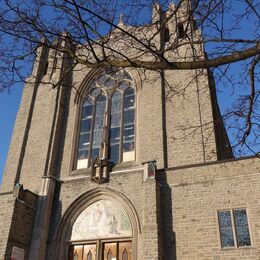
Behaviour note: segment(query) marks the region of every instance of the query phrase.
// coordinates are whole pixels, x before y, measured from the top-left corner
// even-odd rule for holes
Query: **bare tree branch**
[[[255,68],[258,63],[260,59],[260,55],[258,54],[253,60],[251,64],[250,71],[250,88],[249,105],[248,112],[246,118],[246,123],[247,127],[245,131],[244,132],[242,140],[241,139],[242,144],[245,144],[246,140],[246,139],[249,135],[251,131],[252,127],[251,117],[253,110],[255,98]]]
[[[53,63],[48,65],[52,77],[57,69],[61,71],[57,61],[59,55],[68,57],[74,62],[73,66],[66,69],[60,79],[53,83],[49,82],[55,87],[61,86],[64,78],[77,69],[115,67],[119,69],[129,67],[133,67],[146,72],[152,70],[160,72],[188,70],[199,71],[204,69],[211,70],[214,74],[218,93],[225,91],[236,97],[230,107],[222,111],[227,126],[234,137],[234,148],[253,139],[256,146],[259,141],[259,123],[260,119],[259,104],[259,91],[255,82],[259,80],[257,64],[259,64],[260,42],[258,2],[253,0],[199,0],[195,1],[185,0],[176,1],[175,5],[166,0],[156,3],[146,0],[91,0],[87,1],[79,0],[49,0],[43,1],[33,0],[29,2],[18,0],[3,0],[1,4],[0,17],[0,90],[7,89],[26,78],[31,71],[26,64],[31,64],[35,57],[36,50],[40,45],[49,49],[49,56],[55,55]],[[184,98],[189,91],[193,79],[188,79],[185,86],[179,88],[165,83],[167,90],[167,100],[178,94]],[[70,41],[69,45],[59,44],[61,41]],[[240,67],[239,75],[234,75]],[[125,14],[118,20],[120,13]],[[250,94],[245,93],[250,87]],[[44,79],[50,81],[50,77]]]

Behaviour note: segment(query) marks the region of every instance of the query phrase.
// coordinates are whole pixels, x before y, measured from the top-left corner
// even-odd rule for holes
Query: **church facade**
[[[27,80],[16,121],[0,193],[0,259],[122,260],[226,259],[260,259],[260,160],[254,157],[234,159],[217,104],[214,81],[210,72],[206,70],[156,71],[145,71],[133,68],[110,68],[90,69],[82,67],[75,69],[63,80],[61,85],[53,89],[53,85],[42,82],[59,81],[63,72],[73,62],[64,56],[46,47],[39,47],[32,74]],[[181,37],[182,16],[186,11],[181,8],[178,12],[180,23],[175,24],[168,19],[166,35]],[[183,53],[195,51],[189,45],[185,45],[172,54],[174,58],[185,59]],[[170,44],[173,39],[160,35],[159,44]],[[204,57],[203,45],[196,47],[196,56]],[[173,6],[164,15],[170,15],[173,10]],[[154,15],[159,10],[154,7]],[[198,30],[195,37],[200,37]]]

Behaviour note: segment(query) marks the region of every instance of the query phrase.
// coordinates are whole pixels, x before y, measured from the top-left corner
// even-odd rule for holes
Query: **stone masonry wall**
[[[207,73],[204,69],[200,71],[169,71],[165,72],[165,77],[167,82],[166,89],[166,106],[167,138],[168,167],[172,167],[217,160],[217,156],[212,111],[210,94]]]
[[[127,172],[112,172],[110,175],[110,182],[100,185],[99,185],[91,181],[88,176],[82,176],[77,178],[72,176],[62,180],[65,182],[61,185],[60,192],[60,196],[57,196],[53,208],[49,239],[47,251],[47,259],[55,259],[55,252],[57,233],[61,219],[66,211],[75,200],[79,196],[85,192],[97,188],[108,188],[122,194],[130,200],[136,211],[141,225],[141,233],[138,234],[138,259],[141,260],[145,259],[149,260],[158,259],[158,240],[157,233],[158,231],[156,201],[156,184],[155,179],[151,179],[143,180],[143,172],[142,167],[136,166]]]
[[[0,240],[0,259],[5,259],[6,248],[10,230],[12,219],[14,208],[15,203],[15,199],[12,192],[11,192],[4,194],[0,194],[0,231],[1,235]]]
[[[35,102],[36,97],[40,79],[42,78],[45,70],[48,56],[48,48],[38,48],[37,55],[31,76],[27,78],[26,83],[24,87],[22,98],[16,120],[10,145],[2,183],[0,190],[0,192],[12,192],[15,185],[20,182],[21,172],[26,152],[28,138],[29,134],[30,136],[31,119],[33,115]],[[29,159],[29,163],[33,162]],[[29,147],[30,150],[33,147]]]
[[[216,147],[208,79],[206,71],[186,71],[164,72],[166,81],[162,81],[160,72],[134,71],[137,82],[136,131],[136,161],[115,166],[108,182],[102,186],[124,195],[136,209],[141,228],[138,238],[138,260],[152,260],[159,259],[159,245],[164,245],[163,256],[165,260],[174,259],[228,259],[255,259],[260,253],[260,219],[259,204],[260,198],[259,161],[252,159],[218,164],[214,163],[194,166],[192,164],[212,162],[217,159]],[[21,201],[13,198],[11,192],[16,181],[37,194],[40,190],[42,175],[51,176],[57,182],[54,197],[54,204],[52,208],[52,193],[45,194],[50,201],[47,209],[40,208],[38,214],[44,213],[46,218],[52,212],[47,243],[47,259],[55,259],[58,227],[66,211],[77,197],[92,189],[98,189],[100,185],[91,182],[88,169],[74,170],[73,162],[77,148],[76,139],[78,122],[77,117],[80,104],[75,104],[75,91],[70,95],[63,92],[61,87],[53,89],[51,84],[43,84],[38,86],[28,83],[25,88],[19,112],[17,117],[0,195],[0,229],[2,233],[0,249],[0,259],[4,259],[5,249],[8,236],[9,240],[8,257],[14,241],[25,248],[29,248],[31,233],[31,226],[34,220],[34,203],[30,207]],[[246,207],[250,213],[249,217],[253,246],[246,249],[221,250],[219,243],[218,225],[216,216],[217,210],[236,207]],[[161,169],[168,168],[167,172],[158,176],[159,184],[153,179],[144,180],[142,163],[153,159],[157,160],[157,167]],[[67,86],[73,86],[79,89],[84,79],[94,72],[86,68],[81,70],[77,67],[72,74]],[[45,62],[34,68],[42,75],[43,79],[57,81],[60,77],[59,70],[48,68],[46,73],[42,71],[47,62],[47,50],[42,59]],[[63,58],[52,51],[48,58],[49,66],[54,60],[60,67],[64,69]],[[181,49],[176,58],[183,57],[188,49]],[[43,240],[44,247],[47,241]]]
[[[10,259],[13,246],[18,247],[24,250],[25,258],[26,259],[28,258],[28,254],[31,241],[31,234],[33,226],[35,214],[36,206],[37,196],[26,190],[25,191],[21,189],[18,196],[14,197],[13,193],[9,194],[0,194],[0,201],[1,205],[0,210],[1,214],[0,223],[1,241],[0,246],[0,259]]]
[[[9,259],[11,251],[14,246],[24,249],[25,256],[24,254],[25,259],[28,259],[28,255],[31,241],[31,234],[34,222],[35,215],[36,211],[37,196],[26,189],[24,192],[23,190],[16,199],[14,212],[13,214],[9,237],[7,251],[4,259]]]
[[[162,172],[160,177],[162,197],[161,203],[165,202],[162,214],[165,217],[164,222],[164,230],[170,230],[173,232],[171,240],[169,235],[165,238],[165,251],[167,260],[167,252],[175,251],[178,260],[201,259],[205,260],[209,259],[220,260],[247,259],[254,260],[259,259],[260,253],[260,174],[260,160],[256,158],[254,159],[240,160],[223,163],[217,163],[206,165],[200,165],[192,167],[175,168],[168,170],[166,176]],[[236,209],[237,208],[246,208],[247,210],[252,246],[227,249],[222,249],[220,244],[219,229],[217,215],[218,210]],[[167,207],[169,200],[173,202]]]
[[[13,192],[14,184],[18,168],[19,161],[20,161],[23,143],[25,136],[24,137],[27,122],[28,114],[30,107],[33,93],[33,89],[32,85],[28,84],[24,87],[21,103],[19,110],[17,114],[16,120],[11,141],[10,145],[6,164],[1,187],[0,192]]]

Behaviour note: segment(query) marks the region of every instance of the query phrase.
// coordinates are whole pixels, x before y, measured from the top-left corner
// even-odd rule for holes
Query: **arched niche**
[[[133,234],[132,229],[132,225],[129,217],[124,209],[117,203],[113,201],[106,199],[102,199],[95,202],[82,211],[73,224],[71,233],[70,237],[70,241],[75,241],[82,240],[84,241],[96,239],[118,238],[127,237],[132,237]]]
[[[135,209],[131,202],[122,194],[116,191],[114,191],[108,188],[97,188],[99,189],[90,190],[76,198],[66,211],[61,221],[56,238],[57,243],[56,246],[56,254],[55,259],[60,259],[64,260],[68,259],[69,247],[71,243],[75,243],[78,241],[90,241],[103,239],[107,240],[111,238],[112,240],[128,238],[132,240],[132,253],[133,259],[138,259],[137,245],[138,243],[138,237],[141,232],[139,220]]]

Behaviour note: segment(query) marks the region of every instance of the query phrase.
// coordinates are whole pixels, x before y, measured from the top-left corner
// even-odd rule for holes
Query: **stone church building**
[[[89,69],[79,66],[66,76],[59,87],[53,88],[49,81],[58,82],[64,71],[72,62],[64,55],[40,46],[31,76],[27,80],[16,121],[0,192],[0,259],[8,259],[115,260],[191,260],[196,259],[209,260],[260,259],[260,160],[254,157],[235,159],[219,112],[213,76],[206,70],[148,71],[132,68],[117,68]],[[182,31],[184,7],[177,11],[178,23],[167,19],[165,34],[154,40],[166,47],[178,38],[186,38]],[[205,59],[203,45],[192,46],[187,44],[167,54],[173,60],[185,60],[186,54],[196,51],[194,58]],[[152,19],[169,16],[174,10],[172,5],[166,13],[159,13],[155,5]],[[194,37],[201,37],[199,30],[194,30]],[[115,40],[120,48],[125,44],[121,38],[121,42]],[[114,37],[120,37],[120,33],[115,30]],[[120,21],[119,26],[126,26]]]

